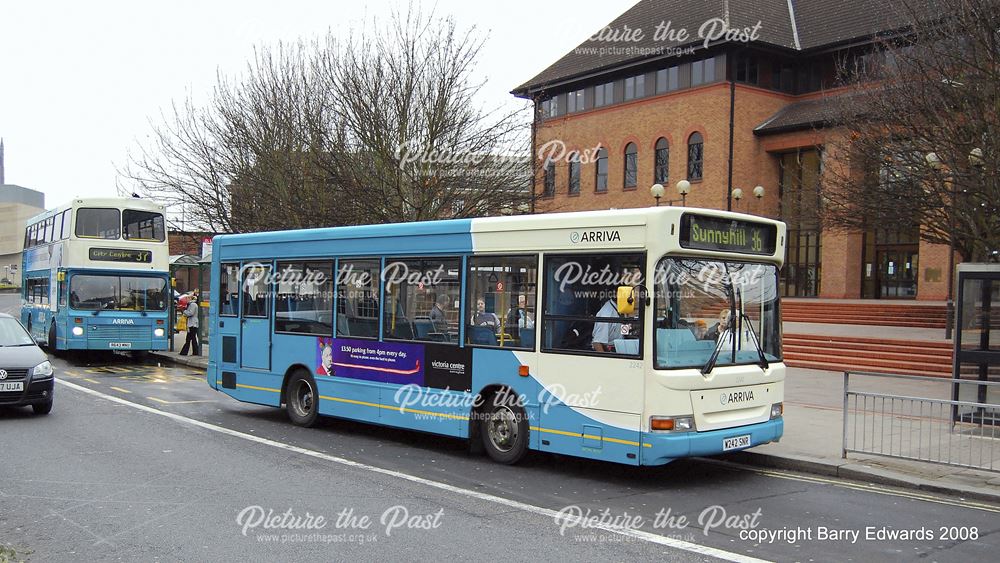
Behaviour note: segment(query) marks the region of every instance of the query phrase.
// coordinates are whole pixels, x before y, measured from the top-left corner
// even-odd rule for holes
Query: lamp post
[[[691,185],[688,180],[681,180],[677,182],[676,187],[678,192],[681,196],[682,200],[682,206],[686,206],[686,196],[690,193]]]
[[[660,204],[660,200],[663,196],[665,191],[664,185],[657,183],[651,186],[650,191],[651,195],[655,198],[657,208]]]

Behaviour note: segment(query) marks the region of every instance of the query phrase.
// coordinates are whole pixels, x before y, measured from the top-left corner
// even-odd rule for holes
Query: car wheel
[[[484,448],[489,456],[494,460],[501,463],[511,465],[521,460],[528,450],[529,426],[525,411],[519,404],[515,396],[509,393],[502,393],[494,396],[487,407],[485,417],[480,421],[481,426],[480,433],[482,437]]]
[[[315,382],[311,374],[304,370],[298,370],[291,375],[286,388],[286,410],[290,420],[296,425],[304,427],[314,426],[318,418],[318,405],[319,397]]]
[[[45,415],[49,414],[52,409],[53,405],[53,400],[50,399],[48,402],[38,404],[38,403],[32,405],[32,408],[35,415]]]

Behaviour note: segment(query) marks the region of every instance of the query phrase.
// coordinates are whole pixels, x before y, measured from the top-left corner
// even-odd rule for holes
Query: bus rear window
[[[77,212],[75,235],[81,237],[107,239],[120,239],[121,223],[118,209],[94,208],[79,208]]]
[[[165,232],[163,215],[159,213],[137,210],[124,210],[122,215],[123,221],[123,233],[125,239],[134,240],[141,240],[161,242],[165,240]]]

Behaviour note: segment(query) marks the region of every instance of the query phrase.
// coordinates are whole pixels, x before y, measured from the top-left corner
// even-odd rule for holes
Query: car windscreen
[[[133,276],[86,275],[79,274],[71,277],[70,290],[70,307],[83,310],[119,310],[142,311],[164,311],[168,303],[165,278]]]
[[[33,341],[26,331],[16,319],[4,317],[0,319],[0,346],[19,346],[33,344]]]

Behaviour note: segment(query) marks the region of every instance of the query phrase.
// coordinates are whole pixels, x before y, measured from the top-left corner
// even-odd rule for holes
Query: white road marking
[[[153,414],[163,416],[173,420],[242,439],[354,468],[397,478],[464,496],[513,508],[553,519],[564,516],[558,511],[459,487],[405,473],[366,464],[226,428],[133,402],[65,381],[57,382],[72,389]],[[607,524],[593,524],[592,528],[688,552],[739,563],[759,563],[765,560],[681,540],[675,539],[644,531],[618,528]]]

